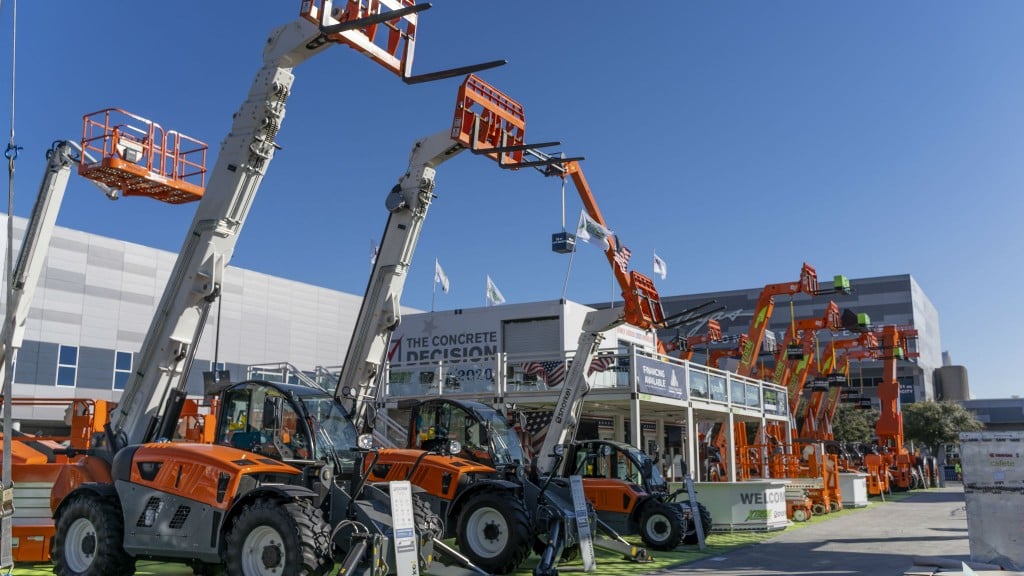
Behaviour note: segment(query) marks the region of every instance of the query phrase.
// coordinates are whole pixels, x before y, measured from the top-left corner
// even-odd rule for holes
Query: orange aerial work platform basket
[[[78,170],[80,175],[109,187],[123,191],[124,196],[148,196],[160,201],[175,204],[187,203],[202,198],[205,188],[207,144],[175,131],[165,131],[161,126],[146,119],[116,108],[108,108],[85,116],[81,146],[83,151]]]

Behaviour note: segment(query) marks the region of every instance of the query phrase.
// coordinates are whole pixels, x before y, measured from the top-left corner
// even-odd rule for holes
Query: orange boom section
[[[117,108],[108,108],[84,116],[83,135],[81,145],[83,152],[78,171],[81,176],[122,191],[125,196],[147,196],[166,203],[179,204],[198,200],[204,195],[205,187],[207,144],[172,130],[166,130],[159,125],[141,117]]]

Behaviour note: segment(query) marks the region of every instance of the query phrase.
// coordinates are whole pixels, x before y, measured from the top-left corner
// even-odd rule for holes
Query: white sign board
[[[415,520],[413,508],[411,483],[407,481],[393,481],[389,483],[393,528],[393,541],[396,564],[394,568],[399,576],[419,576],[418,549],[415,528]]]
[[[1024,516],[1024,432],[975,432],[960,434],[960,455],[966,507],[971,558],[976,561],[997,564],[1008,570],[1024,570],[1024,534],[1021,530],[1021,520]]]
[[[593,542],[589,519],[589,509],[582,482],[582,477],[578,475],[570,476],[571,492],[579,537],[582,558],[585,572],[590,572],[596,569],[596,562],[594,553]]]
[[[734,530],[775,530],[785,528],[788,524],[785,491],[788,481],[777,481],[768,480],[732,483],[724,482],[713,482],[697,483],[696,488],[698,499],[709,510],[716,526],[724,527]]]

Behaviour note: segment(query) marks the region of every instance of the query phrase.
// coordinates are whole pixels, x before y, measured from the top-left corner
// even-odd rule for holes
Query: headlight
[[[319,476],[320,482],[324,485],[330,486],[333,475],[333,473],[330,466],[322,466],[320,469]]]
[[[363,450],[371,450],[373,447],[373,436],[370,434],[361,434],[358,439],[358,447]]]
[[[452,455],[460,453],[462,448],[460,442],[454,440],[450,440],[448,444],[448,454]]]

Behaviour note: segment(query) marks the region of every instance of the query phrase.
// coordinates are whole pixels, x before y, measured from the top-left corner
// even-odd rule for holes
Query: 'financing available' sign
[[[638,392],[664,397],[684,400],[688,398],[687,391],[685,387],[685,371],[684,367],[637,355],[635,372]]]

